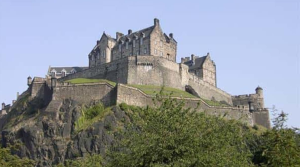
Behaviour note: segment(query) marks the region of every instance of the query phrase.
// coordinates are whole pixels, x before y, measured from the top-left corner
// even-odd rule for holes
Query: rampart
[[[87,104],[92,101],[100,101],[107,106],[109,106],[115,104],[115,98],[116,100],[115,93],[116,95],[115,90],[113,86],[107,83],[99,83],[79,84],[74,84],[64,83],[53,88],[52,100],[56,100],[71,99],[76,101],[80,103],[84,103]]]
[[[206,103],[206,102],[199,98],[176,98],[179,100],[184,100],[186,104],[186,107],[195,108],[199,105],[198,109],[196,109],[200,112],[204,112],[208,114],[220,116],[224,116],[229,119],[234,119],[239,120],[248,124],[253,125],[254,121],[253,123],[252,113],[249,112],[249,108],[241,106],[237,107],[233,107],[231,106],[227,107],[215,106],[211,106]],[[146,94],[140,90],[126,85],[120,84],[118,84],[117,93],[117,104],[126,103],[126,104],[138,106],[143,107],[148,106],[146,105],[152,106],[154,105],[153,98],[155,97]]]
[[[58,82],[54,85],[50,86],[48,85],[48,81],[44,80],[42,85],[42,79],[41,82],[32,82],[31,89],[31,97],[33,98],[37,97],[46,100],[43,98],[52,98],[45,112],[52,113],[54,112],[51,110],[56,110],[60,107],[58,107],[64,99],[71,99],[79,103],[84,104],[89,104],[94,101],[100,101],[107,106],[123,103],[128,103],[126,104],[144,107],[148,105],[154,107],[153,96],[148,95],[136,88],[126,85],[118,83],[116,87],[113,86],[106,82],[102,83],[73,84],[63,82]],[[258,110],[254,112],[250,112],[248,107],[243,105],[234,107],[232,106],[212,106],[208,105],[205,101],[199,98],[185,98],[173,97],[185,101],[187,107],[191,108],[195,108],[199,105],[196,111],[208,113],[212,115],[223,116],[229,119],[236,119],[251,125],[257,124],[270,128],[268,111],[266,110]],[[48,89],[48,87],[52,91],[44,91],[43,96],[38,93],[33,92],[43,92],[43,90]]]
[[[204,98],[204,99],[220,101],[224,101],[229,104],[231,105],[233,104],[232,100],[232,96],[224,91],[205,82],[196,76],[191,74],[189,76],[189,80],[188,85],[190,85],[200,97]]]

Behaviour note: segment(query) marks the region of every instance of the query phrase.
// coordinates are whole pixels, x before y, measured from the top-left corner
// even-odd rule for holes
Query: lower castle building
[[[200,57],[193,54],[189,57],[181,58],[181,63],[176,63],[177,51],[177,42],[174,38],[173,34],[166,35],[161,28],[158,19],[154,19],[154,25],[144,29],[134,32],[130,29],[126,35],[117,32],[115,38],[105,33],[101,37],[88,55],[89,64],[87,68],[81,68],[73,72],[71,67],[57,68],[49,68],[46,78],[41,78],[35,77],[32,82],[28,77],[29,90],[32,97],[42,98],[50,103],[48,105],[49,110],[59,106],[61,100],[71,98],[79,102],[86,103],[92,100],[101,100],[105,105],[118,104],[124,102],[128,104],[140,106],[153,105],[152,97],[148,95],[136,88],[131,87],[130,85],[151,85],[171,87],[186,91],[198,98],[184,98],[188,107],[195,107],[200,103],[199,111],[215,115],[219,115],[223,114],[232,119],[238,119],[251,125],[258,124],[270,128],[269,112],[264,106],[263,88],[257,87],[254,94],[234,96],[218,88],[217,85],[216,64],[211,58],[210,54]],[[116,88],[107,83],[100,83],[80,84],[74,85],[64,81],[76,78],[93,78],[110,80],[117,83]],[[224,106],[211,106],[206,100],[227,104]],[[57,71],[61,71],[58,77]]]

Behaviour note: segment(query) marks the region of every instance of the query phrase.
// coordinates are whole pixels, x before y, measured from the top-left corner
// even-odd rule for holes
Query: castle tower
[[[255,89],[257,96],[258,94],[258,100],[257,98],[258,102],[258,107],[260,108],[264,108],[264,102],[263,89],[259,86]]]

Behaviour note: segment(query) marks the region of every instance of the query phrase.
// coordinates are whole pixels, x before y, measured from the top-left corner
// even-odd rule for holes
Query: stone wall
[[[127,83],[128,65],[128,58],[122,58],[124,59],[119,59],[115,61],[95,67],[79,72],[75,73],[76,74],[71,74],[65,77],[58,79],[60,82],[72,79],[79,78],[92,78],[107,79],[115,82],[126,83]]]
[[[254,123],[265,127],[270,129],[271,127],[270,122],[269,111],[266,109],[261,109],[263,110],[256,111],[252,113],[253,117],[253,121]]]
[[[197,111],[206,113],[212,115],[220,116],[224,116],[229,119],[234,119],[239,120],[248,124],[251,125],[254,123],[252,117],[252,113],[249,112],[249,108],[228,107],[212,106],[209,105],[202,100],[198,98],[176,98],[179,100],[184,100],[186,104],[185,108],[191,108],[191,109],[195,108],[199,105]],[[151,106],[154,106],[153,99],[155,97],[147,95],[139,89],[131,87],[126,85],[120,84],[118,84],[117,89],[117,104],[125,103],[129,105],[144,107],[148,105]]]
[[[184,90],[184,85],[182,85],[182,77],[185,77],[180,75],[180,67],[177,63],[169,61],[166,59],[161,57],[149,56],[138,56],[134,57],[129,57],[128,81],[127,83],[129,84],[148,85],[154,85],[172,87]]]
[[[190,74],[189,77],[189,84],[195,91],[200,97],[206,99],[211,100],[213,99],[217,101],[224,101],[229,104],[232,105],[232,99],[231,95],[222,90],[207,83],[197,77],[197,76]]]
[[[92,101],[101,101],[107,106],[115,104],[116,94],[113,86],[110,85],[106,83],[91,83],[87,84],[75,84],[77,85],[69,84],[61,85],[53,88],[53,91],[52,100],[56,100],[71,99],[76,101],[80,103],[84,103],[88,104]]]

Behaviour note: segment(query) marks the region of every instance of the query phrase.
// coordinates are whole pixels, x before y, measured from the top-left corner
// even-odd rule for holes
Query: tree
[[[244,133],[249,131],[235,121],[228,121],[221,118],[206,115],[202,113],[197,113],[193,110],[184,108],[184,102],[169,98],[164,99],[159,96],[155,99],[160,105],[155,108],[149,107],[143,108],[129,107],[124,104],[120,107],[128,111],[126,112],[132,120],[126,127],[124,131],[120,134],[121,138],[119,142],[117,142],[108,155],[109,166],[117,166],[121,167],[130,166],[134,167],[151,166],[179,166],[177,167],[194,166],[253,166],[251,162],[251,153],[247,146]]]

